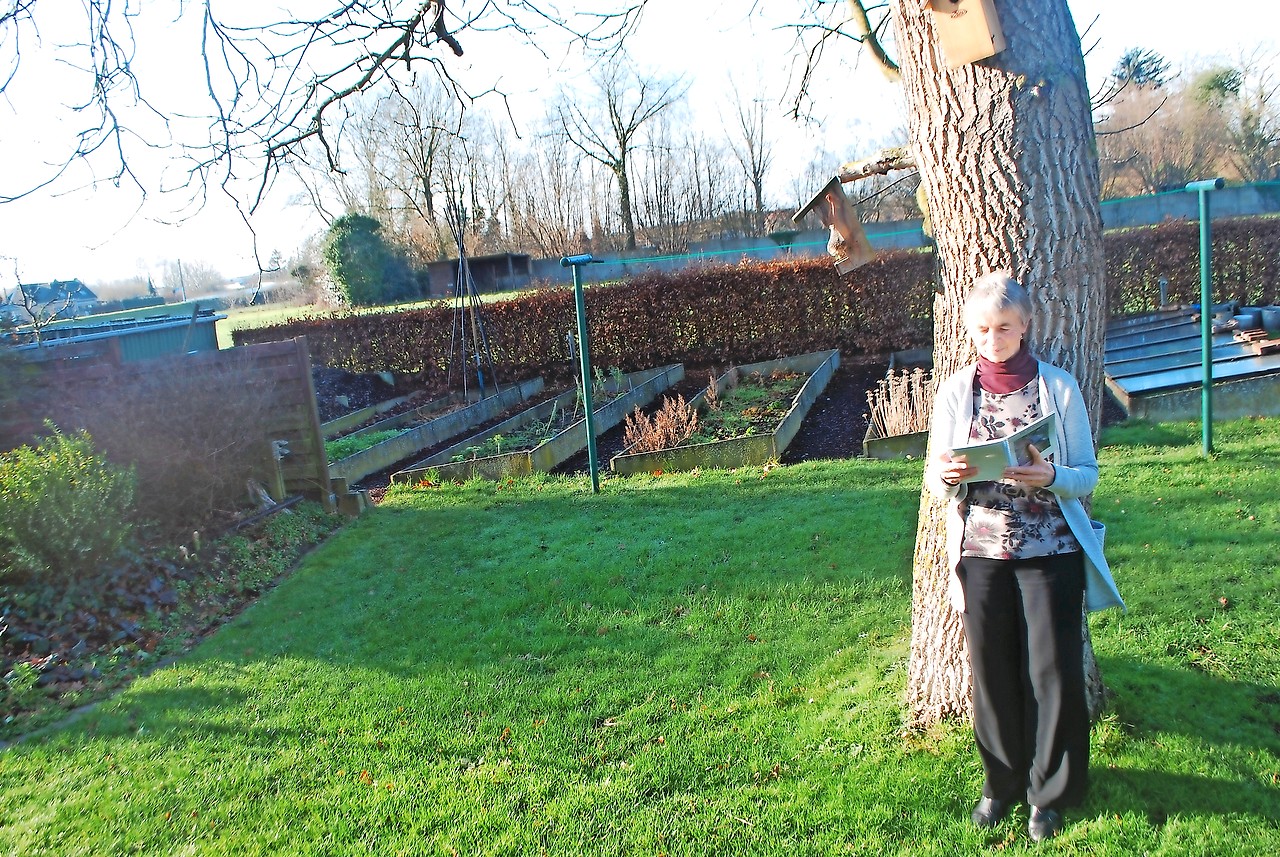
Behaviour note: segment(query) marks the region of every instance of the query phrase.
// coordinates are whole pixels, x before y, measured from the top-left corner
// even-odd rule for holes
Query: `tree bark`
[[[962,303],[974,278],[993,270],[1008,269],[1028,288],[1036,309],[1028,336],[1036,354],[1076,375],[1096,430],[1100,411],[1105,291],[1097,158],[1080,40],[1065,0],[994,0],[1008,47],[991,58],[949,71],[935,32],[933,12],[916,0],[898,0],[894,9],[900,65],[909,118],[910,137],[935,233],[939,294],[935,297],[934,376],[942,380],[975,358],[961,319]],[[969,669],[959,617],[948,605],[943,519],[945,507],[925,491],[921,499],[913,573],[912,635],[907,698],[909,722],[919,728],[943,718],[969,715]],[[1092,713],[1101,705],[1101,684],[1086,636],[1086,665]]]

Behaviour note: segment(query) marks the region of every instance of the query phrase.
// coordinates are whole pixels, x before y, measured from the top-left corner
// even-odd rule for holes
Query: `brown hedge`
[[[1200,281],[1199,224],[1194,222],[1170,222],[1154,226],[1107,232],[1105,244],[1109,306],[1113,315],[1151,310],[1159,303],[1159,278],[1168,279],[1168,298],[1171,303],[1190,304],[1200,301]],[[1249,217],[1213,221],[1211,231],[1214,300],[1219,302],[1234,299],[1248,305],[1272,305],[1280,299],[1280,217]]]
[[[694,365],[729,365],[836,347],[847,357],[927,345],[931,339],[934,263],[931,251],[889,252],[841,281],[826,259],[800,259],[717,267],[696,267],[670,274],[645,274],[618,284],[589,288],[586,299],[593,365],[630,371],[681,361]],[[425,387],[445,388],[455,313],[448,305],[406,312],[303,320],[235,333],[237,345],[306,335],[314,362],[361,372],[387,370],[419,376]],[[1158,304],[1158,279],[1167,277],[1170,301],[1188,303],[1199,300],[1198,224],[1173,222],[1151,227],[1111,232],[1105,235],[1108,297],[1113,315],[1152,309]],[[550,381],[568,380],[573,374],[566,338],[577,330],[572,290],[555,288],[484,306],[485,330],[500,380],[542,375]],[[1233,298],[1249,304],[1275,303],[1280,275],[1280,218],[1239,218],[1213,223],[1215,299]]]

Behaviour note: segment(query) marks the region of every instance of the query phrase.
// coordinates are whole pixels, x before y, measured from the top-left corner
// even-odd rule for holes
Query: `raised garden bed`
[[[883,460],[902,458],[923,458],[927,452],[928,432],[924,431],[883,437],[876,435],[872,427],[868,427],[863,443],[864,457]]]
[[[624,474],[685,470],[697,468],[733,468],[777,461],[795,436],[807,412],[830,380],[839,364],[839,351],[830,350],[735,367],[718,378],[715,383],[716,395],[722,401],[720,421],[724,421],[724,412],[733,410],[726,394],[736,381],[740,385],[766,384],[771,376],[803,375],[804,379],[785,407],[771,409],[754,400],[738,417],[751,423],[739,436],[691,443],[652,452],[625,452],[610,459],[610,469],[617,473]],[[705,414],[708,389],[696,395],[690,404]],[[769,418],[763,422],[750,420],[748,410],[758,414],[765,411]]]
[[[327,439],[339,437],[350,434],[379,415],[398,408],[413,400],[415,396],[411,394],[386,400],[351,412],[322,423],[321,428],[323,436]],[[459,397],[453,395],[428,403],[417,410],[431,409],[440,403],[456,401]]]
[[[580,412],[573,417],[579,392],[574,388],[392,475],[391,481],[412,483],[428,478],[461,482],[473,477],[498,479],[535,472],[547,472],[587,447],[586,426]],[[594,422],[597,435],[621,423],[634,408],[643,407],[684,376],[683,363],[634,373],[604,382],[602,393],[611,399],[595,407]]]
[[[541,392],[544,386],[543,378],[535,378],[507,388],[500,393],[487,397],[467,406],[461,397],[448,397],[431,402],[421,408],[377,422],[346,436],[357,443],[362,439],[376,438],[378,442],[329,463],[330,478],[345,479],[351,484],[419,454],[424,450],[467,432]]]

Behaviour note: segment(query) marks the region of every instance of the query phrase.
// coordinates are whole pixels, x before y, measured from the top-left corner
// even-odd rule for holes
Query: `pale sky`
[[[13,285],[13,257],[24,282],[77,278],[91,284],[147,272],[157,275],[164,260],[207,263],[230,277],[255,272],[250,237],[227,201],[213,194],[202,212],[177,226],[157,222],[179,218],[159,194],[140,210],[137,192],[105,185],[91,191],[76,191],[74,182],[59,187],[61,195],[45,194],[0,206],[0,288]],[[629,48],[639,66],[663,74],[683,74],[690,81],[689,116],[715,131],[733,108],[727,90],[730,77],[748,94],[765,81],[770,97],[782,100],[786,90],[792,36],[777,25],[789,23],[787,3],[711,2],[692,0],[650,0],[639,35]],[[1280,26],[1280,6],[1251,0],[1167,0],[1159,4],[1102,0],[1068,0],[1079,30],[1099,18],[1085,38],[1089,79],[1095,89],[1125,50],[1136,46],[1159,52],[1177,68],[1239,57],[1242,50],[1275,45]],[[780,138],[774,149],[773,205],[788,206],[786,176],[802,168],[816,152],[831,152],[833,172],[841,161],[866,156],[905,124],[899,96],[868,60],[859,61],[849,42],[846,49],[826,54],[812,89],[817,94],[814,121],[804,127],[786,126],[780,111],[770,125]],[[466,54],[459,60],[447,57],[460,76],[480,86],[500,76],[500,86],[511,94],[517,113],[539,102],[541,86],[563,74],[554,68],[529,73],[543,61],[531,51],[515,47],[501,34],[472,34],[462,39]],[[56,101],[57,69],[42,78],[47,91],[19,93],[0,103],[0,173],[6,190],[52,146],[38,132],[49,101]],[[136,69],[149,96],[180,111],[184,86],[200,85],[196,77],[182,78],[183,48],[190,57],[193,34],[165,21],[167,57],[140,51]],[[280,192],[271,196],[255,223],[262,260],[278,249],[287,259],[323,224]],[[165,167],[158,151],[138,171],[153,181]],[[176,176],[169,169],[164,180],[171,185]],[[767,11],[747,12],[754,4]]]

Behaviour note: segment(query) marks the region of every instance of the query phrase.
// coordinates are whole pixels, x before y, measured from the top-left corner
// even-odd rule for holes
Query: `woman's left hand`
[[[1038,449],[1032,444],[1028,444],[1027,449],[1031,460],[1030,464],[1012,466],[1005,469],[1002,478],[1014,480],[1034,487],[1043,488],[1052,484],[1056,477],[1055,466],[1044,459]]]

